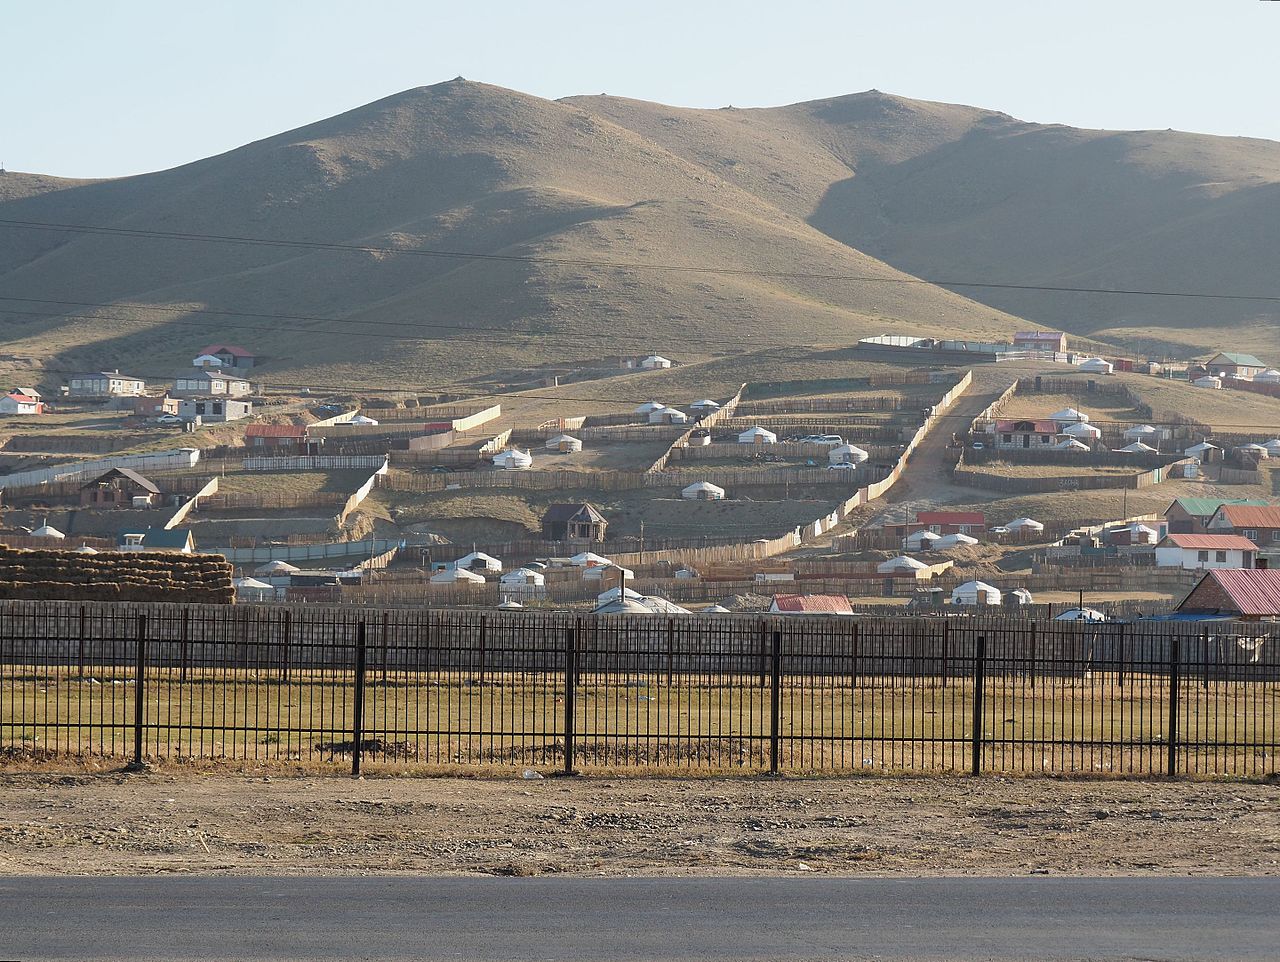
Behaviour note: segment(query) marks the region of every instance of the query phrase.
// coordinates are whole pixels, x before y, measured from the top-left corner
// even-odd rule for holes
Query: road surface
[[[1177,879],[1163,878],[740,879],[426,878],[401,876],[368,878],[129,877],[117,878],[32,877],[0,879],[0,957],[8,959],[352,959],[601,960],[790,959],[973,960],[1037,959],[1272,960],[1280,950],[1280,878]]]

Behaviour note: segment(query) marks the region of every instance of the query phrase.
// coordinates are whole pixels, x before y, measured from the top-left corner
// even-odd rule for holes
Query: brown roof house
[[[160,489],[151,481],[129,468],[114,468],[81,486],[80,501],[82,507],[97,508],[149,508],[158,505],[162,499]]]
[[[550,505],[542,519],[542,535],[545,540],[554,541],[571,541],[600,542],[604,540],[608,522],[594,506],[585,503],[559,503]]]
[[[1208,571],[1177,607],[1178,613],[1228,615],[1250,621],[1280,618],[1280,569],[1226,569]]]
[[[1280,547],[1280,506],[1235,504],[1222,504],[1206,524],[1207,532],[1215,534],[1238,534],[1255,543],[1260,549]]]

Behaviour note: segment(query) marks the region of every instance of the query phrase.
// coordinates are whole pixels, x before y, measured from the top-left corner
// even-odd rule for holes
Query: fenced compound
[[[649,767],[754,772],[1063,772],[1259,776],[1276,774],[1280,737],[1280,631],[1263,626],[1099,625],[974,620],[601,617],[503,612],[304,609],[6,603],[0,610],[0,758],[38,760],[62,755],[181,760],[281,761],[360,768],[365,760],[385,766],[545,765],[567,770]]]

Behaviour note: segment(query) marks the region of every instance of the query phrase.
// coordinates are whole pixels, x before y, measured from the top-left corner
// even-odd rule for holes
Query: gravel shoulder
[[[683,779],[582,777],[569,779],[373,777],[359,781],[333,777],[160,772],[147,774],[0,774],[0,874],[375,874],[635,876],[781,875],[806,874],[901,876],[964,875],[1280,875],[1280,788],[1273,784],[1096,780],[923,778],[783,779],[748,777]]]

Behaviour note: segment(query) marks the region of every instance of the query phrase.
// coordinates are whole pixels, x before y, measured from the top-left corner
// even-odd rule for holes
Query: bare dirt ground
[[[519,773],[487,778],[346,778],[185,772],[176,774],[0,774],[0,874],[350,874],[405,873],[515,875],[732,875],[812,873],[839,875],[1267,875],[1280,873],[1280,789],[1275,784],[1096,780],[909,778],[826,779],[589,777],[524,780]]]

